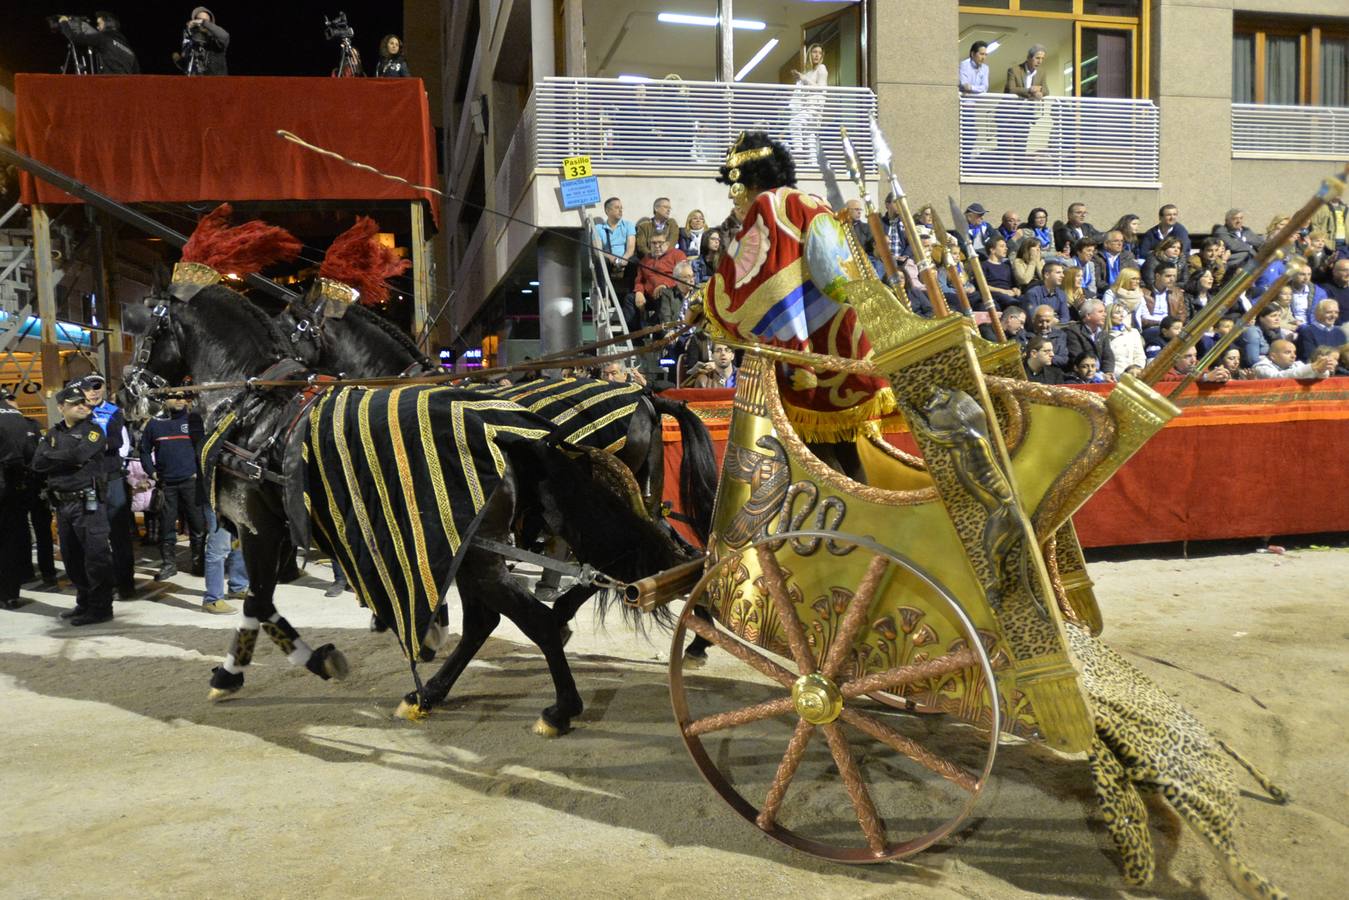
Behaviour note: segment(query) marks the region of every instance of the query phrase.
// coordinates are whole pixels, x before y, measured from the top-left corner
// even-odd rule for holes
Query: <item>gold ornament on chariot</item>
[[[792,695],[796,711],[800,717],[813,725],[829,724],[838,718],[844,707],[842,694],[832,680],[819,673],[812,673],[799,677],[792,687]]]

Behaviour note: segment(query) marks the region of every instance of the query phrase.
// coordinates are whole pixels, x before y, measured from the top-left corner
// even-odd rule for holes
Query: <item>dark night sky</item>
[[[228,0],[218,3],[205,3],[231,38],[227,59],[231,75],[328,75],[338,60],[337,44],[323,40],[323,17],[345,10],[355,33],[354,43],[368,72],[377,58],[377,42],[386,33],[402,33],[402,3],[397,0],[332,0],[323,3],[310,0]],[[131,0],[96,2],[77,0],[66,2],[0,0],[0,66],[14,72],[58,72],[66,51],[64,38],[49,31],[44,17],[59,14],[92,16],[96,10],[107,9],[121,17],[124,34],[138,56],[142,72],[149,74],[177,74],[170,55],[179,48],[182,29],[196,3]]]

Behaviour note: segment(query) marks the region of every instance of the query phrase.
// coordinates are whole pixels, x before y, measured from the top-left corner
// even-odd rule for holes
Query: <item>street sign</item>
[[[561,205],[564,210],[569,210],[598,205],[601,199],[597,176],[590,175],[586,177],[565,179],[560,182]]]
[[[578,156],[563,159],[562,176],[564,180],[570,180],[588,178],[592,175],[591,161],[589,156]]]

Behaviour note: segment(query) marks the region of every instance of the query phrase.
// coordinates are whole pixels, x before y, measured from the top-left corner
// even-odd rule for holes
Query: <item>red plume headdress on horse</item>
[[[229,204],[222,204],[201,219],[182,250],[181,261],[174,266],[170,292],[179,299],[188,300],[203,288],[218,283],[224,274],[243,275],[255,273],[277,262],[295,260],[302,247],[302,243],[286,230],[255,219],[236,226],[228,224],[233,210]]]
[[[329,317],[342,317],[349,303],[358,301],[367,306],[374,307],[383,304],[390,294],[387,279],[401,275],[411,267],[410,261],[399,257],[394,249],[385,246],[377,240],[378,225],[371,217],[358,216],[354,225],[335,239],[325,254],[313,289],[325,303],[324,314]]]

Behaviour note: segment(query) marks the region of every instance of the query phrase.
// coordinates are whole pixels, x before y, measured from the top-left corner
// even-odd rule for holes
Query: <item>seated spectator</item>
[[[697,256],[692,262],[696,282],[700,285],[708,281],[716,271],[721,261],[723,246],[723,233],[718,229],[710,228],[705,230],[702,236]]]
[[[1027,234],[1022,230],[1020,216],[1011,210],[1007,210],[1002,215],[1000,224],[996,231],[1007,243],[1008,256],[1014,255],[1022,242]]]
[[[1079,308],[1080,321],[1069,323],[1063,327],[1066,337],[1068,354],[1071,359],[1077,359],[1088,354],[1094,357],[1100,370],[1104,373],[1101,380],[1114,380],[1115,360],[1111,345],[1111,331],[1106,325],[1106,311],[1103,303],[1095,299],[1085,299]]]
[[[1229,348],[1223,353],[1218,365],[1228,370],[1230,380],[1247,380],[1253,377],[1250,369],[1241,367],[1241,357],[1240,350],[1234,346]]]
[[[968,57],[959,64],[958,72],[959,93],[967,95],[978,95],[987,94],[989,87],[989,68],[986,63],[988,43],[979,39],[971,45]]]
[[[1148,360],[1154,358],[1163,348],[1180,334],[1184,323],[1179,320],[1168,315],[1163,318],[1158,325],[1145,327],[1142,331],[1145,353]]]
[[[1323,354],[1318,353],[1310,362],[1296,362],[1296,348],[1292,341],[1278,339],[1271,342],[1267,354],[1261,357],[1251,369],[1255,378],[1265,378],[1319,379],[1330,376],[1335,370],[1338,359],[1338,351],[1333,348],[1325,348],[1331,352]]]
[[[1118,303],[1109,307],[1108,316],[1111,326],[1109,346],[1114,356],[1114,373],[1117,377],[1131,367],[1141,368],[1146,365],[1147,359],[1141,334],[1134,326],[1132,315],[1126,305]]]
[[[1066,369],[1069,358],[1066,335],[1060,326],[1057,314],[1053,308],[1047,305],[1042,305],[1034,309],[1031,318],[1031,327],[1034,335],[1048,340],[1051,344],[1053,352],[1050,360],[1050,364],[1061,369]]]
[[[1327,235],[1336,251],[1344,251],[1349,245],[1349,207],[1342,197],[1336,197],[1318,208],[1310,223],[1311,230],[1319,231]]]
[[[1071,315],[1067,296],[1061,286],[1064,279],[1064,265],[1060,262],[1051,260],[1044,263],[1042,271],[1042,283],[1030,289],[1023,295],[1021,305],[1028,310],[1032,310],[1043,305],[1047,305],[1054,310],[1060,323],[1068,322]]]
[[[1042,245],[1035,239],[1031,238],[1022,241],[1016,256],[1012,261],[1013,275],[1015,285],[1023,294],[1031,287],[1041,283],[1044,262]]]
[[[1290,216],[1282,214],[1277,214],[1272,218],[1267,226],[1264,238],[1267,241],[1272,238],[1292,221]]]
[[[663,323],[683,321],[687,316],[689,304],[692,298],[696,285],[692,262],[686,259],[677,262],[671,273],[674,283],[672,287],[659,286],[655,290],[653,296],[657,304],[657,321]]]
[[[1349,377],[1349,342],[1339,348],[1339,359],[1334,374],[1339,377]]]
[[[636,225],[636,248],[639,255],[644,258],[653,255],[651,244],[654,237],[659,236],[665,239],[666,249],[676,249],[682,237],[678,223],[671,218],[671,203],[668,197],[660,197],[653,204],[652,215],[638,221]]]
[[[735,386],[737,370],[734,364],[734,350],[726,343],[712,343],[711,348],[711,361],[699,365],[692,386],[696,388],[727,388]]]
[[[1299,267],[1288,283],[1291,288],[1291,298],[1288,308],[1294,328],[1304,325],[1313,317],[1312,312],[1321,301],[1327,299],[1328,295],[1322,287],[1311,282],[1311,271],[1305,267]]]
[[[1078,355],[1073,361],[1072,370],[1065,378],[1065,383],[1074,384],[1087,384],[1102,383],[1107,380],[1100,370],[1100,363],[1095,354],[1089,352]],[[1113,381],[1113,372],[1109,380]]]
[[[670,249],[666,234],[653,234],[648,242],[649,256],[643,259],[634,283],[632,306],[623,310],[631,332],[657,322],[656,290],[661,287],[674,289],[673,268],[685,259],[684,253],[676,249]]]
[[[1109,309],[1119,305],[1126,310],[1132,327],[1137,328],[1143,327],[1143,313],[1145,309],[1145,298],[1140,286],[1141,275],[1137,268],[1123,268],[1101,298]]]
[[[1173,204],[1166,204],[1159,209],[1157,225],[1147,231],[1140,240],[1140,252],[1145,255],[1150,253],[1157,244],[1170,237],[1176,237],[1182,244],[1182,257],[1189,257],[1191,250],[1191,243],[1188,231],[1179,221],[1178,208]]]
[[[1255,256],[1259,248],[1264,242],[1264,237],[1245,227],[1245,212],[1237,207],[1227,211],[1223,225],[1213,228],[1213,237],[1221,239],[1229,252],[1228,266],[1239,267]]]
[[[1000,310],[1004,310],[1016,303],[1022,292],[1020,288],[1015,284],[1011,262],[1007,258],[1007,241],[999,234],[995,234],[987,244],[987,256],[981,263],[991,295]]]
[[[1349,341],[1343,328],[1336,324],[1340,314],[1340,308],[1338,302],[1332,299],[1323,299],[1316,304],[1313,319],[1297,328],[1297,357],[1304,361],[1310,361],[1318,347],[1328,347],[1337,348]]]
[[[881,217],[885,229],[892,256],[897,262],[911,253],[904,227],[902,213],[897,196],[892,192],[886,196],[885,214]]]
[[[1069,205],[1066,215],[1066,221],[1056,222],[1053,231],[1054,247],[1065,255],[1071,254],[1076,242],[1084,238],[1098,237],[1100,232],[1086,220],[1088,212],[1086,204],[1079,201]]]
[[[1162,318],[1169,315],[1180,321],[1184,321],[1185,313],[1184,293],[1176,284],[1177,270],[1175,266],[1169,263],[1157,267],[1154,271],[1150,289],[1144,291],[1145,302],[1140,314],[1141,327],[1159,324]]]
[[[707,229],[704,213],[700,210],[694,209],[687,216],[685,226],[676,245],[687,257],[692,258],[701,254],[702,238]]]
[[[1120,374],[1129,375],[1136,377],[1140,376],[1143,371],[1144,367],[1139,365],[1130,365]]]
[[[676,376],[675,384],[679,387],[691,386],[693,378],[699,373],[701,364],[711,362],[711,342],[704,331],[700,329],[692,332],[687,336],[687,342],[677,349]]]
[[[1191,274],[1185,286],[1186,320],[1192,318],[1207,305],[1211,297],[1215,283],[1214,272],[1208,268],[1201,268]]]
[[[1123,269],[1130,268],[1139,269],[1141,268],[1136,258],[1126,245],[1123,233],[1113,228],[1102,237],[1100,247],[1094,258],[1096,273],[1096,281],[1103,294],[1106,287],[1114,283]]]
[[[1022,307],[1014,305],[1006,308],[1002,311],[1001,318],[1004,333],[1008,341],[1015,341],[1024,346],[1030,336],[1026,328],[1026,313]]]
[[[984,219],[986,211],[982,205],[976,202],[967,206],[964,212],[966,229],[969,240],[976,253],[981,257],[985,256],[987,244],[994,234],[994,230]],[[952,227],[958,227],[955,222]]]
[[[1196,348],[1190,347],[1174,361],[1172,370],[1162,377],[1161,381],[1178,381],[1187,377],[1197,364],[1198,356]],[[1208,383],[1224,383],[1230,380],[1230,372],[1224,367],[1218,366],[1201,374],[1196,380]]]
[[[1296,335],[1283,327],[1285,308],[1276,302],[1266,307],[1256,319],[1256,324],[1246,328],[1235,344],[1241,351],[1243,367],[1253,368],[1258,359],[1268,353],[1270,345],[1278,339],[1291,340]]]
[[[1308,233],[1302,246],[1302,255],[1311,273],[1311,280],[1315,283],[1321,284],[1329,281],[1331,277],[1333,264],[1336,258],[1336,252],[1328,246],[1329,239],[1325,232],[1314,230]]]
[[[1239,316],[1229,315],[1219,319],[1214,324],[1213,328],[1201,336],[1196,346],[1201,356],[1205,354],[1219,341],[1223,338],[1236,326]]]
[[[1205,267],[1214,273],[1216,284],[1221,284],[1225,279],[1228,267],[1228,252],[1225,244],[1219,239],[1215,237],[1209,237],[1202,242],[1198,253],[1190,256],[1188,261],[1189,273],[1192,274]]]
[[[1037,335],[1029,338],[1025,347],[1024,362],[1028,380],[1039,384],[1063,384],[1065,379],[1064,373],[1053,361],[1055,350],[1052,341],[1042,336]]]
[[[1095,262],[1098,243],[1095,237],[1087,237],[1074,240],[1072,247],[1072,254],[1066,264],[1079,270],[1077,285],[1083,298],[1097,298],[1099,284]]]
[[[1130,254],[1137,258],[1141,256],[1139,248],[1141,237],[1139,232],[1140,218],[1135,214],[1130,213],[1122,216],[1110,230],[1120,232],[1124,240],[1124,249],[1128,250]]]
[[[598,377],[604,380],[619,383],[630,383],[642,385],[646,385],[646,379],[638,369],[626,367],[621,361],[611,360],[601,365]]]
[[[845,202],[849,215],[849,223],[858,244],[866,255],[872,260],[874,267],[876,262],[874,239],[869,226],[864,202],[859,198],[852,198]]]
[[[1178,269],[1185,262],[1182,255],[1182,245],[1178,238],[1168,238],[1156,245],[1151,253],[1143,261],[1142,274],[1143,284],[1151,284],[1153,280],[1153,275],[1158,267],[1168,264]]]
[[[1322,286],[1328,298],[1336,300],[1340,308],[1340,318],[1337,324],[1345,324],[1349,319],[1349,257],[1335,261],[1332,270],[1331,280]]]
[[[1052,251],[1055,246],[1054,238],[1048,222],[1048,214],[1045,208],[1037,208],[1031,210],[1022,229],[1028,232],[1040,246],[1042,251]]]

